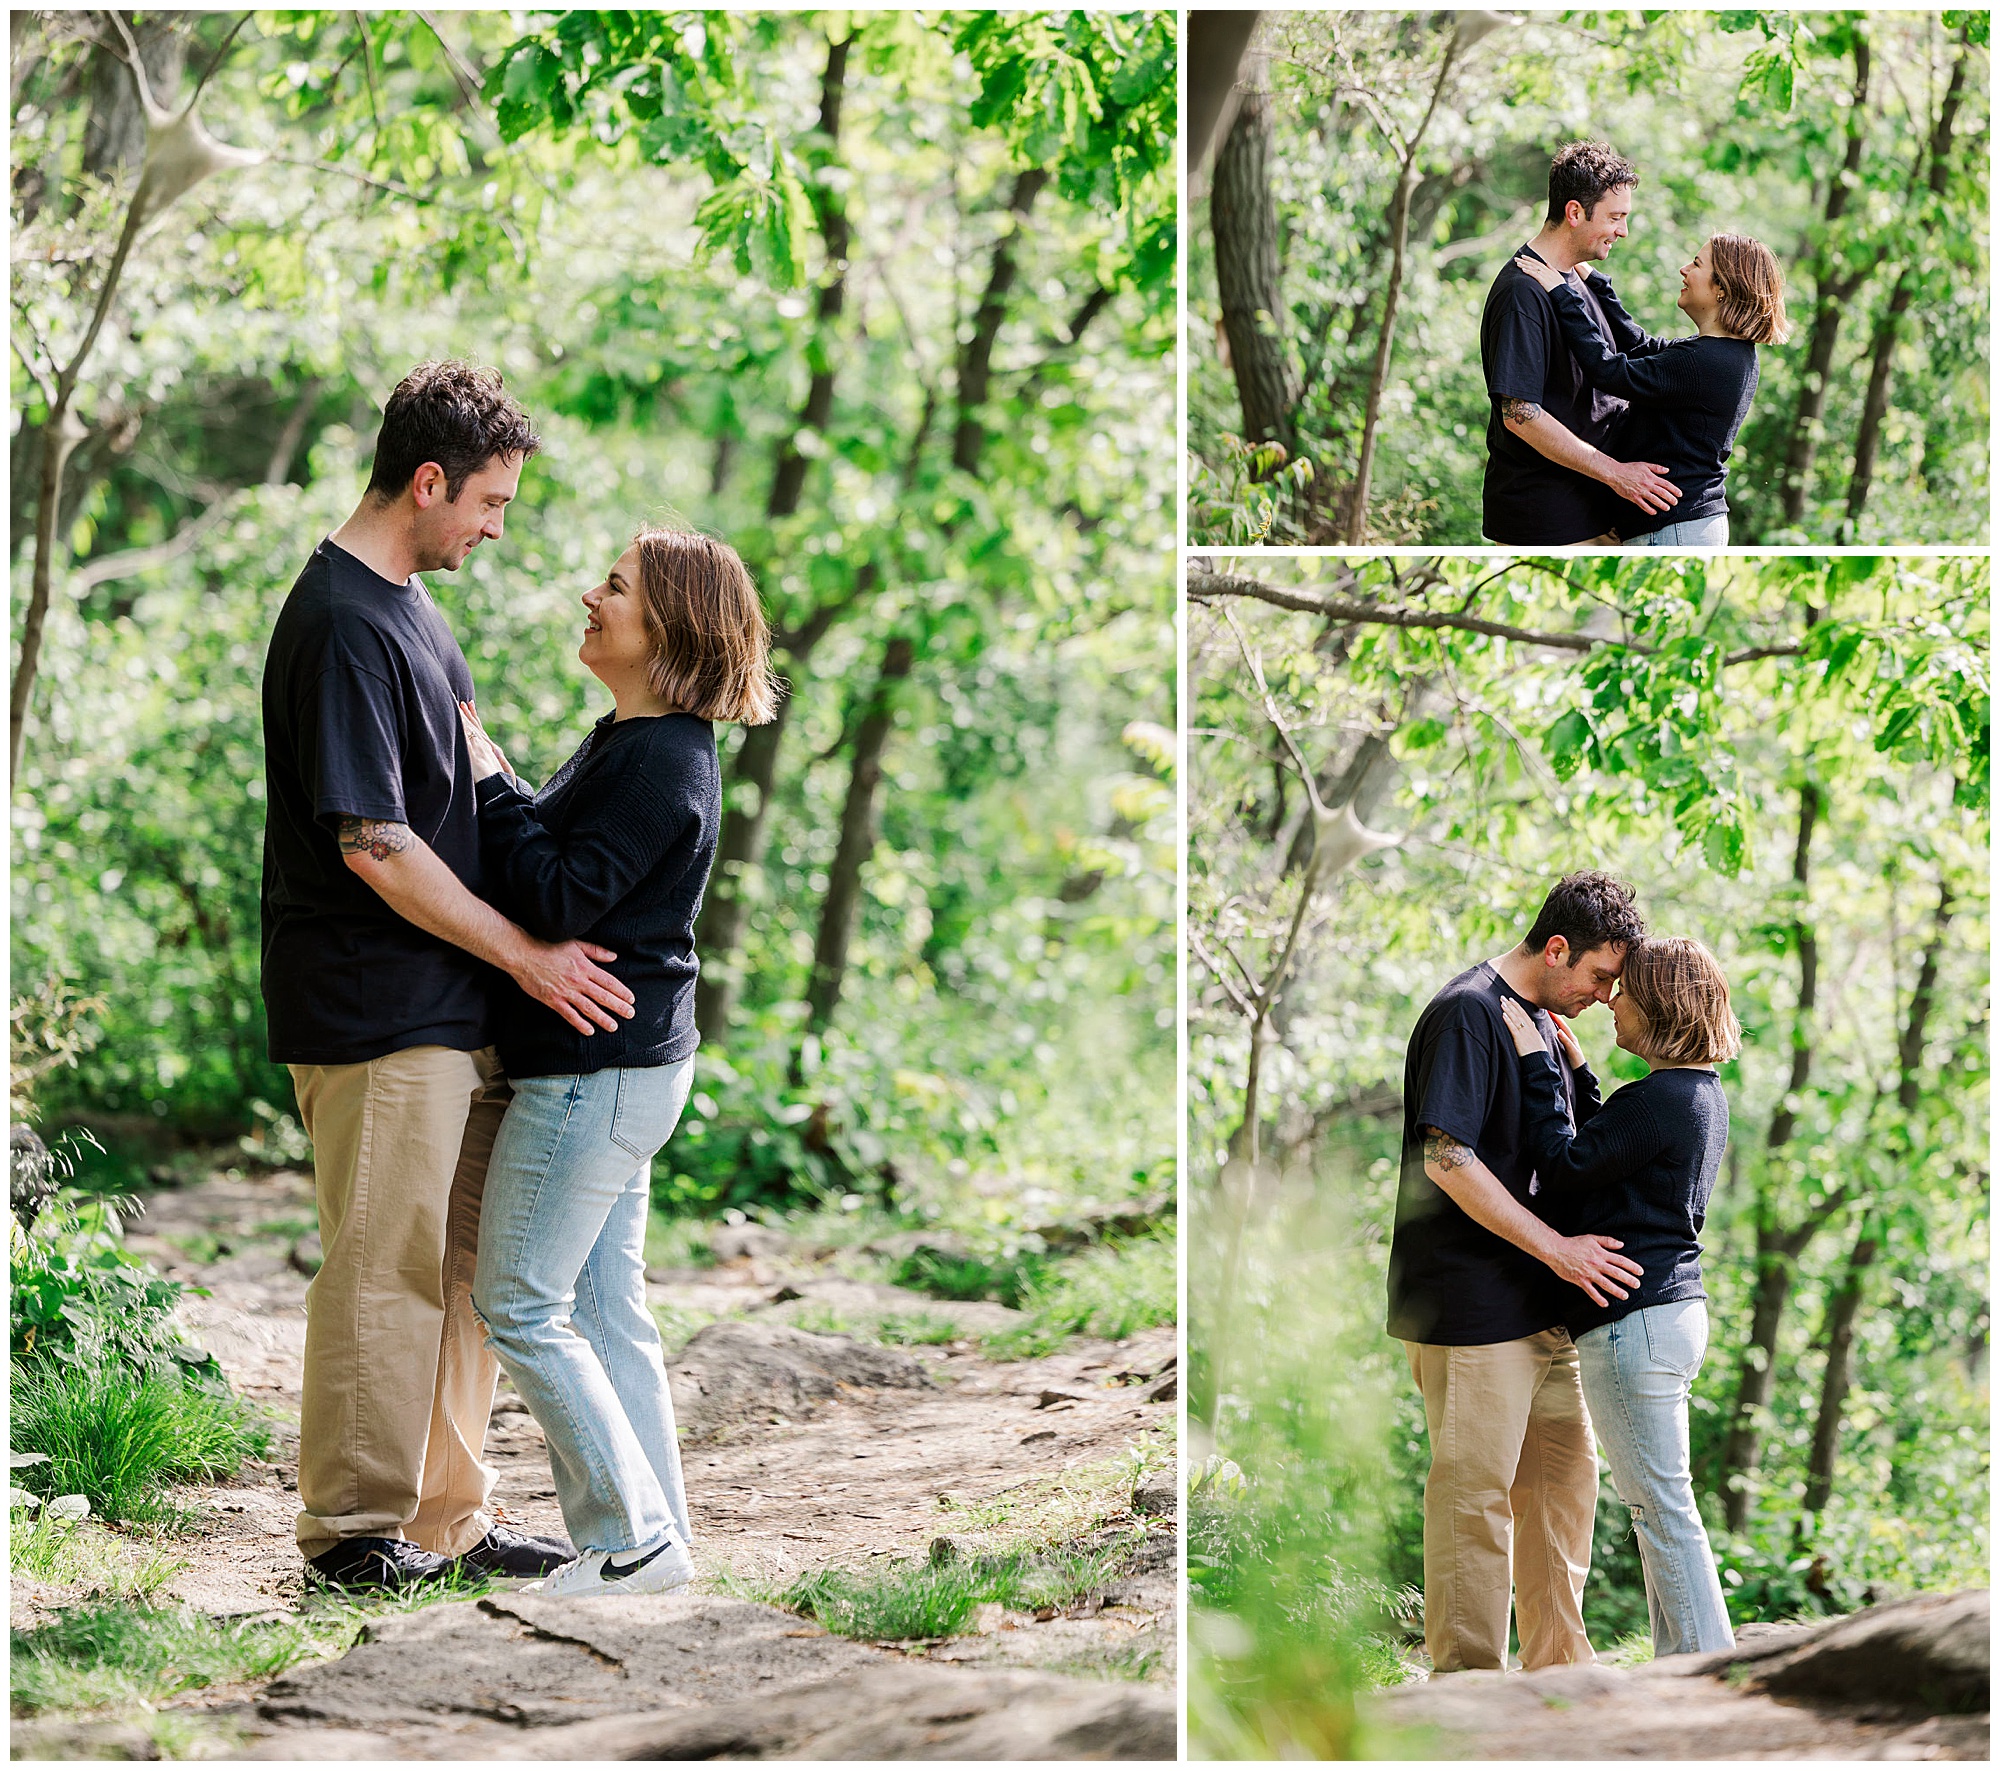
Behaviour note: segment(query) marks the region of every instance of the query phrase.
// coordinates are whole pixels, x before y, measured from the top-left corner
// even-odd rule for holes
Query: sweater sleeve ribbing
[[[1541,1187],[1548,1190],[1576,1189],[1629,1177],[1658,1154],[1666,1140],[1642,1091],[1630,1087],[1615,1092],[1584,1125],[1572,1131],[1564,1109],[1554,1060],[1544,1051],[1520,1057],[1525,1134]]]

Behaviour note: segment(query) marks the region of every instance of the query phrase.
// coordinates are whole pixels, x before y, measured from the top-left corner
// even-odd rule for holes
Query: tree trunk
[[[1867,1270],[1875,1260],[1880,1242],[1873,1223],[1863,1225],[1854,1245],[1844,1273],[1829,1302],[1826,1326],[1827,1356],[1803,1502],[1803,1512],[1817,1514],[1824,1509],[1831,1494],[1843,1404],[1851,1382],[1853,1333]]]
[[[1877,329],[1871,352],[1871,375],[1858,430],[1853,470],[1848,491],[1846,513],[1850,526],[1857,520],[1866,503],[1871,488],[1882,420],[1885,415],[1895,347],[1904,315],[1913,300],[1914,282],[1911,267],[1904,267]],[[1930,140],[1928,186],[1934,198],[1942,195],[1946,183],[1956,115],[1962,100],[1968,47],[1964,35]]]
[[[1281,291],[1276,210],[1268,178],[1274,138],[1271,96],[1261,79],[1242,94],[1236,117],[1216,161],[1209,205],[1219,296],[1247,441],[1277,440],[1290,452],[1295,448],[1298,381],[1287,354],[1284,332],[1286,310]]]
[[[1815,269],[1816,305],[1812,341],[1791,427],[1783,473],[1783,512],[1786,525],[1795,526],[1802,520],[1843,308],[1863,280],[1861,274],[1842,278],[1836,270],[1831,238],[1822,241]],[[1831,180],[1822,220],[1829,234],[1844,214],[1858,179],[1866,132],[1870,58],[1868,40],[1857,25],[1854,38],[1855,75],[1843,164]]]
[[[1762,1412],[1767,1409],[1775,1376],[1779,1329],[1794,1277],[1796,1258],[1819,1225],[1812,1217],[1790,1231],[1779,1227],[1768,1191],[1774,1186],[1768,1156],[1758,1209],[1757,1240],[1757,1283],[1750,1337],[1739,1360],[1736,1401],[1722,1456],[1720,1480],[1728,1529],[1740,1532],[1747,1518],[1762,1447]],[[1809,1077],[1813,1057],[1812,1026],[1817,984],[1817,948],[1805,894],[1809,883],[1810,849],[1820,807],[1820,792],[1810,779],[1802,785],[1793,878],[1801,896],[1792,931],[1800,962],[1800,991],[1792,1035],[1792,1061],[1787,1090],[1771,1120],[1766,1151],[1775,1153],[1791,1140],[1797,1121],[1796,1101]]]
[[[894,723],[896,686],[911,673],[915,651],[909,638],[897,636],[888,641],[875,690],[854,738],[853,763],[836,853],[828,875],[807,998],[807,1032],[818,1034],[830,1024],[843,988],[853,916],[859,898],[862,869],[876,845],[877,799],[884,750]]]
[[[1230,120],[1229,103],[1244,56],[1261,15],[1257,12],[1194,11],[1186,15],[1187,120],[1184,150],[1189,181],[1198,180],[1207,165],[1222,127]]]
[[[1362,544],[1368,540],[1368,504],[1382,398],[1388,377],[1406,260],[1411,198],[1417,182],[1416,157],[1436,111],[1456,56],[1458,37],[1455,31],[1441,64],[1423,120],[1403,151],[1401,168],[1389,212],[1391,266],[1376,351],[1365,402],[1363,430],[1354,483],[1350,491],[1345,538],[1350,544]]]
[[[761,865],[783,737],[796,688],[814,649],[847,601],[817,608],[800,628],[776,638],[776,648],[786,654],[791,672],[781,676],[778,714],[768,725],[748,728],[732,764],[715,864],[694,937],[703,962],[696,993],[696,1022],[704,1042],[725,1040],[741,992],[740,950],[747,904],[743,894],[748,877]],[[812,196],[827,258],[827,279],[818,293],[812,379],[797,421],[778,444],[766,516],[776,519],[795,515],[801,500],[808,460],[794,445],[800,429],[823,430],[830,417],[835,379],[830,346],[844,303],[846,263],[852,237],[839,187],[818,181]],[[818,128],[827,141],[820,151],[823,165],[831,163],[838,144],[850,41],[829,42],[822,84]],[[729,456],[719,439],[713,473],[718,491],[728,472]]]
[[[980,414],[989,396],[992,355],[1006,312],[1009,293],[1018,274],[1016,247],[1021,227],[1049,176],[1045,170],[1031,168],[1018,173],[1007,205],[1014,224],[995,246],[987,285],[975,317],[972,335],[960,354],[957,377],[957,417],[953,448],[953,466],[964,473],[976,473],[986,438]]]
[[[811,382],[799,419],[780,444],[766,514],[777,519],[797,513],[810,460],[795,446],[799,431],[824,432],[831,416],[835,380],[832,338],[844,308],[845,277],[850,241],[850,230],[840,186],[816,180],[812,198],[827,259],[827,276],[818,293]],[[846,69],[851,39],[830,42],[822,84],[818,130],[827,142],[821,153],[822,169],[838,145]]]

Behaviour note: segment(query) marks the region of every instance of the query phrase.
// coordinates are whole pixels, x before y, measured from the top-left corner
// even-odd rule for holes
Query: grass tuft
[[[165,1524],[181,1522],[161,1490],[164,1483],[212,1478],[233,1473],[247,1457],[264,1455],[271,1443],[271,1429],[240,1398],[135,1372],[115,1363],[87,1371],[52,1363],[14,1367],[10,1439],[14,1448],[45,1453],[50,1462],[32,1467],[31,1482],[45,1496],[82,1492],[97,1515],[107,1520]]]
[[[1011,1552],[998,1555],[969,1557],[943,1564],[899,1562],[879,1571],[832,1569],[811,1572],[773,1596],[776,1602],[818,1619],[832,1634],[871,1641],[907,1641],[948,1637],[962,1632],[977,1605],[995,1602],[1010,1610],[1031,1612],[1066,1605],[1112,1578],[1129,1553],[1129,1545],[1117,1544],[1097,1551]]]
[[[187,1564],[164,1549],[150,1543],[130,1543],[91,1520],[73,1521],[20,1511],[12,1515],[9,1538],[10,1569],[13,1573],[99,1599],[149,1600]]]
[[[358,1634],[352,1614],[241,1620],[215,1619],[187,1610],[114,1603],[76,1609],[37,1629],[10,1632],[13,1713],[21,1718],[53,1711],[87,1711],[159,1703],[190,1690],[273,1677],[300,1662],[343,1651]]]
[[[1144,1329],[1174,1322],[1177,1311],[1176,1246],[1166,1237],[1147,1237],[1128,1241],[1108,1242],[1045,1268],[1022,1291],[1019,1306],[1029,1318],[1023,1323],[984,1337],[984,1347],[992,1357],[1007,1359],[1039,1357],[1057,1350],[1069,1337],[1083,1335],[1117,1341]]]

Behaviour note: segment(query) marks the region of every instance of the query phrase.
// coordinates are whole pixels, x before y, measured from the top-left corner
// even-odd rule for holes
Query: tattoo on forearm
[[[1520,399],[1507,399],[1502,402],[1503,415],[1508,421],[1524,425],[1542,416],[1542,408],[1534,402]]]
[[[337,844],[343,853],[366,853],[374,860],[381,861],[410,849],[415,843],[414,833],[400,822],[349,817],[341,817],[337,830]]]
[[[1424,1148],[1425,1162],[1447,1172],[1469,1166],[1476,1160],[1473,1150],[1438,1130],[1426,1128]]]

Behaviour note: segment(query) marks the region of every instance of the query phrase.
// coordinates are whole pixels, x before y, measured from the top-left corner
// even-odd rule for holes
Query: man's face
[[[1573,201],[1567,208],[1574,254],[1579,261],[1607,259],[1614,242],[1627,236],[1627,225],[1633,206],[1633,186],[1617,186],[1604,195],[1587,215],[1583,213],[1583,206]]]
[[[498,540],[504,532],[504,510],[517,494],[524,456],[512,454],[491,459],[464,480],[456,500],[450,500],[444,470],[434,462],[421,465],[413,479],[411,493],[416,506],[415,536],[419,571],[455,571],[482,540]]]
[[[1564,937],[1552,937],[1536,960],[1537,1005],[1569,1019],[1596,1003],[1610,1003],[1614,986],[1622,973],[1626,948],[1610,944],[1586,951],[1580,956],[1573,955]]]

